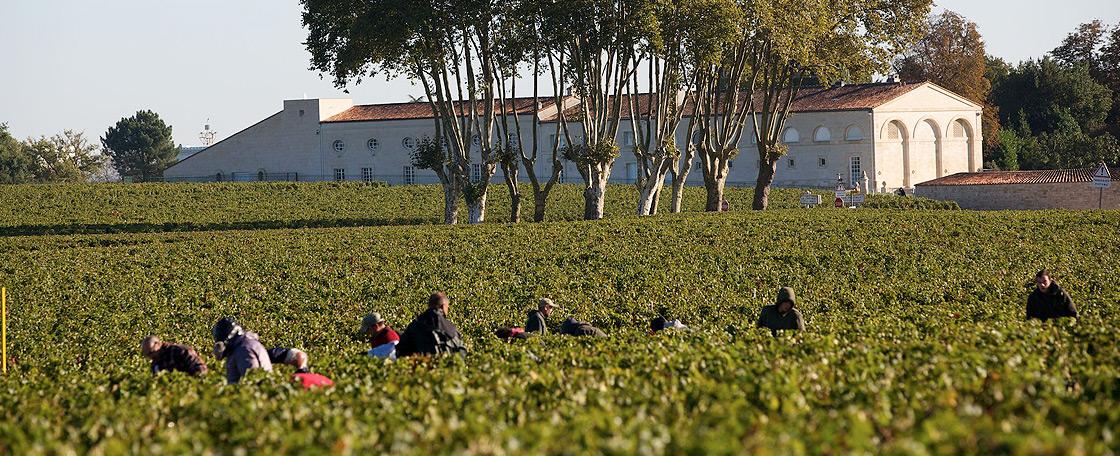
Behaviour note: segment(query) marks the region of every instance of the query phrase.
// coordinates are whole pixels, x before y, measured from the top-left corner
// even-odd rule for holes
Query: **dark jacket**
[[[208,369],[206,365],[194,348],[185,345],[175,344],[165,344],[155,355],[151,366],[153,374],[162,371],[179,371],[194,375],[202,375],[206,374]]]
[[[1056,283],[1052,282],[1050,286],[1044,291],[1036,289],[1029,295],[1027,304],[1026,317],[1028,319],[1036,318],[1045,321],[1053,318],[1072,317],[1077,318],[1078,314],[1070,296]]]
[[[561,324],[561,334],[576,336],[583,336],[606,337],[605,333],[599,329],[594,327],[590,323],[578,321],[573,318],[568,318]]]
[[[416,355],[429,355],[441,353],[459,353],[464,355],[467,351],[457,327],[449,321],[442,311],[430,309],[420,314],[407,326],[396,349],[397,357]]]
[[[779,311],[777,304],[763,306],[756,326],[769,328],[775,336],[779,330],[805,330],[804,320],[798,309],[793,308],[783,316]]]
[[[538,310],[531,310],[528,314],[527,320],[524,326],[524,331],[527,333],[539,333],[545,336],[548,332],[545,316]]]
[[[272,371],[272,365],[269,354],[255,333],[245,333],[232,338],[227,342],[223,355],[225,362],[227,382],[233,384],[239,382],[249,369],[262,369],[266,371]]]

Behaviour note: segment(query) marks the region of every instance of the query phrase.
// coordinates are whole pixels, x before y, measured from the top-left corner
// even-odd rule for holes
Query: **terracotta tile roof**
[[[393,120],[420,119],[433,118],[430,104],[426,102],[407,102],[405,103],[373,104],[369,105],[356,105],[323,121],[324,123]],[[507,106],[520,114],[531,113],[533,108],[533,97],[528,97],[511,99],[506,101]],[[554,97],[541,97],[541,110],[554,104]],[[481,106],[478,112],[482,112]]]
[[[871,110],[925,84],[924,83],[875,83],[825,87],[808,87],[800,89],[791,108],[791,112],[813,112]],[[566,118],[573,121],[578,121],[579,109],[577,105],[565,111]],[[648,106],[650,94],[639,94],[639,112],[644,111]],[[628,96],[623,100],[622,118],[629,118],[628,99],[634,96]],[[685,107],[685,117],[692,115],[694,104],[689,102]],[[757,93],[755,97],[755,106],[761,106],[763,94]],[[556,115],[541,119],[546,122],[554,122],[558,120]],[[747,103],[745,97],[741,103]]]
[[[976,185],[1027,184],[1066,183],[1088,183],[1093,181],[1092,177],[1096,167],[1088,169],[1036,170],[1032,171],[995,171],[972,173],[959,173],[916,184],[918,186],[953,186]],[[1120,182],[1120,168],[1110,168],[1111,180]]]

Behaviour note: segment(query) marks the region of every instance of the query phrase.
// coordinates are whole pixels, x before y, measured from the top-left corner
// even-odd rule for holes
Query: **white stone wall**
[[[932,84],[927,84],[876,108],[873,113],[875,140],[874,174],[867,174],[877,188],[882,189],[884,182],[888,190],[904,187],[910,188],[919,183],[960,172],[976,172],[982,168],[981,107]],[[899,136],[894,137],[891,133],[895,128]]]
[[[322,164],[320,160],[320,137],[318,133],[321,121],[352,106],[351,100],[285,100],[283,110],[215,144],[167,169],[164,174],[166,180],[215,180],[220,172],[223,180],[232,180],[236,177],[248,180],[262,171],[268,174],[281,173],[299,173],[301,181],[306,176],[319,176],[322,172]]]
[[[1097,209],[1103,197],[1103,209],[1120,209],[1120,183],[1114,182],[1111,188],[1101,191],[1088,182],[1071,183],[986,185],[969,185],[941,186],[923,185],[916,187],[916,195],[933,199],[955,201],[964,209],[983,210],[1029,210],[1052,209]]]

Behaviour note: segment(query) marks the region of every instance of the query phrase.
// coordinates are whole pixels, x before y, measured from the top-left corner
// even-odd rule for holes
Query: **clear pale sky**
[[[344,93],[309,69],[309,57],[301,43],[307,37],[300,23],[300,4],[294,0],[1,0],[0,45],[0,123],[7,123],[15,137],[50,135],[66,129],[85,131],[93,143],[116,121],[141,109],[152,109],[173,126],[175,143],[196,146],[202,126],[208,117],[220,140],[281,109],[283,99],[349,97],[360,103],[407,101],[407,94],[422,95],[422,90],[404,81],[368,80]],[[1111,25],[1120,22],[1120,0],[936,0],[938,7],[957,11],[977,23],[991,53],[1013,62],[1041,56],[1058,45],[1062,38],[1081,23],[1099,18]]]

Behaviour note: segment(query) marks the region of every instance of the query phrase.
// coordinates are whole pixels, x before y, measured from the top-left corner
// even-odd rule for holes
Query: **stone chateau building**
[[[934,84],[928,83],[879,83],[803,88],[798,94],[783,137],[791,152],[781,160],[775,180],[777,187],[833,187],[839,175],[850,186],[866,178],[871,191],[890,191],[958,173],[981,170],[981,106]],[[348,99],[308,99],[284,101],[282,110],[166,169],[165,178],[172,181],[345,180],[384,181],[394,185],[438,182],[434,172],[412,168],[410,154],[418,143],[434,132],[430,106],[425,102],[355,105]],[[550,96],[534,116],[532,98],[520,98],[509,101],[525,133],[537,122],[543,158],[548,156],[547,148],[557,128],[558,108]],[[728,185],[752,186],[758,172],[757,156],[749,126],[740,145],[742,151],[730,166]],[[610,179],[619,182],[633,182],[637,173],[630,122],[623,120],[617,140],[622,149]],[[579,177],[572,163],[565,163],[564,180],[578,183]],[[678,130],[677,139],[683,149],[688,121],[686,117]],[[567,111],[581,101],[569,95],[561,101]],[[548,158],[538,159],[539,173],[547,176]],[[702,184],[700,171],[690,173],[689,183]]]

